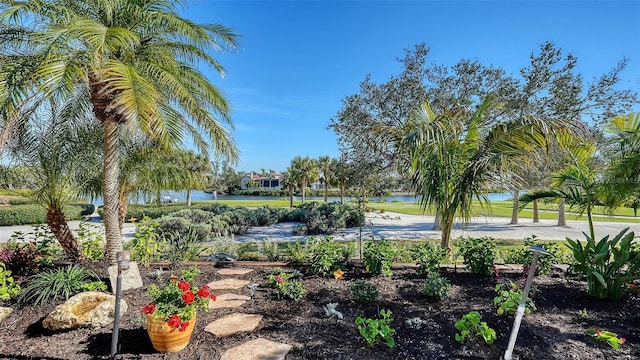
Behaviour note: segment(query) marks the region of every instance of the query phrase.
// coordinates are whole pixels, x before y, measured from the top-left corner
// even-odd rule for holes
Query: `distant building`
[[[269,190],[281,190],[282,186],[283,178],[281,174],[272,174],[268,176],[261,176],[251,173],[242,177],[240,182],[240,186],[242,190],[260,189]]]

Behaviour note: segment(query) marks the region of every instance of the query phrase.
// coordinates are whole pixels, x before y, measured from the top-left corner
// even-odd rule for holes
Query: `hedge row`
[[[29,204],[27,205],[14,205],[6,207],[0,207],[0,226],[23,225],[32,225],[46,223],[46,216],[47,210],[39,205]],[[73,204],[65,207],[64,212],[67,220],[78,220],[93,213],[95,209],[94,204]]]

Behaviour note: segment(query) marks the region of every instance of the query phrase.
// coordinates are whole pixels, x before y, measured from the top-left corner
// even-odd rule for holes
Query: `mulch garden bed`
[[[440,302],[430,302],[420,292],[424,280],[418,278],[414,269],[395,270],[392,278],[371,277],[357,268],[349,269],[342,280],[305,276],[303,281],[308,293],[299,301],[276,300],[272,289],[258,288],[252,299],[240,308],[211,310],[208,314],[200,310],[194,334],[188,347],[178,353],[164,354],[154,352],[146,332],[144,316],[140,310],[148,301],[147,284],[166,281],[168,272],[158,281],[156,274],[157,266],[140,269],[145,287],[124,292],[123,297],[130,309],[122,315],[118,359],[218,359],[227,350],[253,339],[262,338],[294,346],[285,359],[376,359],[380,360],[415,359],[500,359],[506,350],[513,323],[513,316],[498,316],[493,305],[495,279],[473,275],[458,269],[445,269],[442,273],[453,285],[449,298]],[[512,359],[640,359],[640,298],[630,297],[620,301],[600,301],[587,296],[584,282],[568,279],[560,271],[534,278],[538,290],[535,300],[537,310],[523,319]],[[49,332],[42,327],[42,320],[55,306],[34,307],[10,305],[16,310],[0,324],[0,359],[109,359],[112,328],[88,328],[59,332]],[[389,309],[393,312],[396,345],[393,349],[382,345],[368,347],[355,326],[356,316],[376,318],[380,309]],[[232,312],[264,315],[256,331],[219,338],[203,330],[207,324]],[[487,345],[479,339],[472,339],[461,345],[454,340],[455,322],[472,310],[480,312],[484,321],[498,333],[494,345]],[[364,279],[377,285],[383,297],[380,301],[363,305],[353,302],[346,288],[356,279]],[[626,338],[626,343],[618,350],[592,340],[583,333],[588,328],[606,329]],[[215,265],[199,264],[200,274],[194,282],[199,285],[229,277],[218,275]],[[256,271],[236,277],[263,284],[274,267],[250,266]],[[344,320],[326,317],[321,306],[337,302]],[[107,280],[106,263],[92,264],[97,274]],[[426,321],[419,330],[411,327],[405,321],[417,317]],[[520,274],[512,273],[503,275],[519,280]],[[585,309],[588,317],[580,317],[577,312]],[[238,292],[249,296],[249,288]],[[297,267],[304,272],[309,269]]]

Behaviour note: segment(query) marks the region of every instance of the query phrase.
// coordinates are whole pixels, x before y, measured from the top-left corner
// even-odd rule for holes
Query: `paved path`
[[[453,238],[471,236],[475,237],[490,236],[499,239],[521,239],[535,234],[540,240],[563,240],[567,237],[578,239],[584,239],[583,231],[588,233],[588,226],[586,221],[567,220],[567,227],[559,227],[556,220],[542,220],[537,224],[532,223],[532,219],[521,219],[518,225],[509,225],[510,218],[488,217],[474,219],[463,228],[459,223],[455,226],[452,234]],[[434,220],[434,216],[411,215],[387,212],[383,214],[377,213],[366,213],[366,224],[362,229],[362,239],[376,238],[399,239],[440,239],[440,231],[432,230]],[[266,227],[254,227],[244,236],[237,236],[236,240],[243,242],[268,239],[279,241],[287,241],[305,239],[309,236],[292,236],[292,230],[296,223],[280,223],[275,225]],[[595,222],[596,236],[599,238],[607,234],[614,235],[626,227],[640,235],[640,223]],[[33,226],[24,225],[20,226],[0,226],[0,242],[6,242],[14,231],[32,232]],[[359,228],[350,228],[332,236],[338,240],[354,240],[359,238]],[[135,231],[135,224],[125,223],[122,236],[125,240],[132,238]],[[97,214],[91,218],[91,223],[103,227]],[[72,230],[77,230],[80,221],[69,221]]]

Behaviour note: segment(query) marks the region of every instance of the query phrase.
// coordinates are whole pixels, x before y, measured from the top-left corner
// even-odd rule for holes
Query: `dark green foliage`
[[[158,227],[159,235],[168,234],[175,234],[181,236],[186,236],[189,234],[194,233],[200,241],[205,241],[209,236],[211,232],[211,226],[207,224],[202,224],[194,223],[187,219],[181,217],[167,216],[168,217],[163,217],[158,220]]]
[[[249,261],[256,261],[260,260],[260,256],[257,242],[244,242],[239,245],[238,250],[238,260]]]
[[[338,230],[344,228],[357,227],[364,223],[364,216],[360,210],[348,204],[342,204],[338,202],[329,202],[325,203],[311,202],[302,205],[291,211],[286,221],[291,221],[299,222],[303,223],[294,229],[294,235],[304,235],[333,234]]]
[[[433,273],[437,274],[440,270],[440,266],[443,260],[447,256],[446,250],[434,245],[430,243],[416,244],[412,249],[412,254],[418,266],[417,271],[418,276],[422,278],[427,278]]]
[[[496,311],[498,315],[515,315],[518,307],[523,296],[524,292],[519,283],[507,281],[501,281],[496,286],[494,291],[498,294],[494,298],[494,305],[497,309]],[[533,310],[537,310],[534,303],[530,296],[528,296],[525,303],[525,314],[528,315]]]
[[[585,234],[587,240],[584,246],[581,242],[567,238],[567,245],[572,251],[576,261],[572,266],[572,270],[581,273],[586,277],[589,295],[593,296],[599,299],[607,299],[616,300],[621,299],[626,284],[640,278],[640,250],[633,244],[634,232],[627,233],[627,227],[613,238],[609,240],[609,234],[596,243],[595,240]]]
[[[490,237],[470,238],[462,238],[458,239],[457,243],[460,255],[462,255],[464,263],[472,273],[480,275],[490,275],[492,272],[492,267],[495,261],[496,247],[494,239]]]
[[[358,303],[363,304],[367,304],[378,300],[381,298],[381,294],[375,285],[362,280],[357,280],[351,285],[347,289],[349,293]]]
[[[205,210],[212,205],[204,203],[193,203],[191,207],[183,203],[176,204],[164,204],[160,206],[148,204],[147,205],[133,204],[129,205],[127,209],[127,214],[124,219],[128,221],[133,218],[139,220],[146,216],[152,219],[155,219],[178,211],[188,209],[190,210],[199,209]],[[103,208],[99,206],[98,213],[103,217]]]
[[[436,272],[430,272],[426,277],[425,282],[422,289],[422,293],[426,296],[436,301],[447,298],[451,286],[447,279],[442,277]]]
[[[19,302],[24,303],[28,302],[37,305],[43,305],[47,303],[54,302],[61,298],[65,300],[79,292],[84,291],[87,287],[92,285],[88,285],[100,280],[93,272],[77,265],[70,266],[51,271],[43,272],[29,277],[25,282],[26,285],[23,290],[18,299]]]
[[[190,261],[199,260],[199,257],[206,248],[203,242],[206,239],[202,237],[202,233],[194,226],[189,229],[186,233],[170,232],[165,232],[163,235],[166,242],[162,257],[165,259],[170,261],[174,267],[179,265],[182,261]]]
[[[39,224],[47,223],[46,214],[47,212],[45,208],[39,205],[33,204],[27,204],[23,205],[14,205],[6,207],[0,207],[0,226],[22,225]],[[91,215],[94,211],[94,205],[90,204],[74,204],[72,205],[67,205],[63,210],[65,217],[69,220],[79,220],[86,216]]]
[[[508,264],[520,264],[527,266],[531,264],[533,259],[533,252],[529,251],[530,247],[539,245],[552,255],[539,256],[536,267],[536,275],[543,274],[550,274],[552,265],[558,263],[562,256],[562,251],[557,244],[537,241],[537,235],[533,235],[530,237],[525,238],[521,247],[517,248],[512,248],[502,253],[502,260]]]
[[[380,239],[382,240],[368,242],[365,246],[363,257],[363,264],[368,272],[369,271],[374,275],[392,276],[391,266],[396,253],[395,247],[386,239]]]
[[[342,253],[343,251],[341,245],[330,236],[326,236],[317,240],[313,239],[310,240],[311,245],[310,250],[310,258],[312,271],[319,276],[327,277],[332,275],[334,271],[342,265],[344,257]]]

